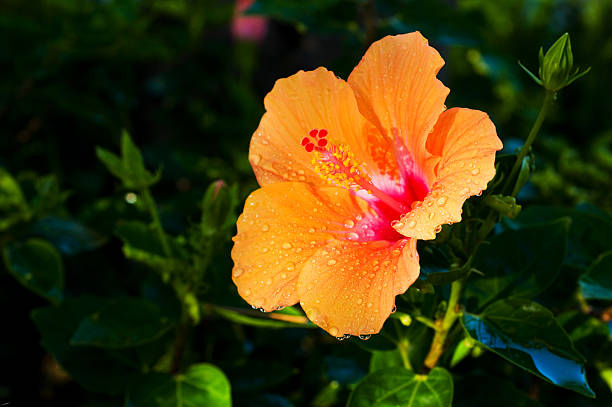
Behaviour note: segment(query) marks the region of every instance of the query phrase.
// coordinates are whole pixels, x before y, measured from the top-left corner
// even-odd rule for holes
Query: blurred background
[[[117,152],[122,128],[129,130],[150,169],[162,168],[162,179],[153,189],[168,233],[181,234],[193,224],[207,186],[216,179],[238,185],[241,198],[257,187],[247,156],[250,137],[263,113],[263,98],[277,79],[324,65],[345,80],[371,42],[388,35],[420,30],[447,62],[438,77],[452,90],[446,104],[488,111],[509,153],[521,145],[540,107],[542,91],[518,66],[517,60],[537,72],[539,46],[549,47],[563,32],[570,32],[576,64],[593,71],[562,92],[535,146],[537,171],[520,197],[520,201],[573,206],[587,201],[610,213],[612,206],[612,105],[607,98],[612,92],[612,0],[354,0],[264,0],[258,1],[178,0],[2,0],[0,6],[0,166],[17,178],[27,196],[47,191],[40,203],[59,216],[70,216],[108,240],[101,250],[78,253],[66,260],[67,292],[82,294],[132,293],[145,272],[123,260],[120,240],[111,237],[115,223],[121,218],[147,218],[125,199],[125,193],[95,157],[95,145]],[[214,360],[229,376],[236,405],[305,405],[342,405],[349,385],[367,369],[367,354],[327,342],[313,347],[319,336],[297,330],[236,332],[230,324],[204,326],[194,340],[204,359]],[[31,310],[46,303],[0,272],[0,311],[2,318],[0,357],[0,400],[11,398],[16,406],[37,405],[70,406],[97,400],[63,373],[40,345],[40,335],[28,316]],[[565,405],[595,405],[590,401],[540,381],[528,376],[516,385]],[[229,244],[215,253],[214,270],[230,276]],[[241,302],[228,284],[225,291],[210,294],[235,305]],[[235,367],[248,358],[254,375],[250,377]],[[458,389],[457,405],[474,405],[467,402]],[[220,343],[212,352],[210,336]]]

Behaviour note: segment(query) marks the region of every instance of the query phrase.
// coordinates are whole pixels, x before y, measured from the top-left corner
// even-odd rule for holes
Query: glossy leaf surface
[[[189,407],[194,406],[227,407],[231,406],[230,384],[223,372],[213,365],[203,363],[193,365],[183,374],[174,376],[167,374],[155,373],[144,376],[131,388],[128,401],[126,405],[132,407]]]
[[[365,377],[357,386],[351,395],[346,407],[389,407],[394,406],[417,407],[450,407],[453,399],[453,383],[451,375],[443,368],[436,367],[430,371],[428,375],[419,375],[405,368],[389,368],[376,371]]]
[[[612,252],[608,252],[597,259],[588,271],[580,277],[579,283],[581,295],[587,299],[612,300]]]
[[[576,351],[570,339],[554,318],[551,312],[539,304],[524,299],[512,298],[495,302],[486,308],[481,314],[477,315],[467,313],[463,315],[462,322],[468,334],[488,349],[528,371],[556,385],[570,389],[590,397],[596,396],[587,383],[583,357]]]

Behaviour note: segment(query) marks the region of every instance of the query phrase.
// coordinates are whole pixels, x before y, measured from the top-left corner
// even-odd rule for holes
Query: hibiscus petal
[[[345,335],[368,335],[378,333],[394,307],[394,299],[396,295],[401,294],[415,281],[419,273],[419,265],[415,239],[403,239],[398,241],[348,242],[334,241],[322,248],[306,263],[301,271],[298,282],[298,293],[301,304],[309,319],[334,336],[339,337]]]
[[[404,215],[394,227],[400,234],[419,239],[434,239],[440,225],[461,221],[462,206],[466,199],[482,191],[495,174],[495,152],[503,147],[496,133],[495,127],[485,112],[462,108],[454,108],[443,112],[427,141],[427,149],[440,159],[432,170],[434,174],[434,181],[428,194],[422,203],[416,205],[409,213]]]
[[[425,149],[426,138],[436,122],[437,118],[445,109],[444,103],[449,91],[436,77],[444,62],[437,51],[428,45],[427,41],[418,31],[407,34],[386,37],[372,44],[349,77],[348,82],[355,92],[359,109],[364,116],[378,127],[381,133],[386,134],[389,140],[399,137],[412,153],[416,162],[420,166],[429,156]]]
[[[251,305],[269,311],[282,307],[295,304],[298,300],[296,286],[298,276],[303,265],[315,252],[332,240],[346,238],[354,226],[356,217],[366,218],[374,215],[366,202],[343,189],[332,187],[323,187],[317,188],[307,183],[293,182],[287,182],[268,185],[253,192],[247,199],[244,210],[237,223],[237,233],[231,255],[235,265],[232,274],[240,295]]]
[[[301,71],[294,75],[277,81],[274,87],[264,100],[266,112],[252,138],[250,147],[249,158],[260,185],[286,181],[300,181],[320,184],[324,182],[314,171],[313,154],[305,148],[318,142],[309,133],[314,129],[326,129],[328,142],[339,144],[344,143],[350,146],[356,157],[365,156],[366,141],[362,135],[365,120],[359,112],[353,92],[349,85],[324,68],[320,68],[307,72]]]

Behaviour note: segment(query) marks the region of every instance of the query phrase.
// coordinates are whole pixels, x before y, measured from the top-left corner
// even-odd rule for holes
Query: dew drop
[[[428,217],[429,217],[430,220],[432,220],[434,216],[434,214],[435,213],[431,212]]]
[[[446,197],[441,197],[437,200],[437,204],[440,206],[442,206],[446,203],[447,199]]]
[[[329,259],[331,260],[328,260],[327,264],[330,266],[332,266],[336,264],[337,262],[337,261],[333,259]]]
[[[314,233],[315,231],[315,229],[313,228],[311,228],[307,231],[310,233]]]
[[[475,168],[471,171],[472,175],[478,175],[480,171],[479,170],[478,168]]]
[[[391,223],[391,225],[392,227],[397,229],[399,228],[403,228],[404,226],[404,225],[401,221],[397,220],[393,220]]]
[[[335,327],[331,327],[329,330],[329,332],[332,336],[337,337],[338,337],[339,329]]]
[[[348,228],[353,228],[355,225],[354,221],[349,219],[345,222],[344,226]]]
[[[413,220],[409,222],[408,227],[410,228],[414,228],[416,225],[416,221]]]
[[[359,235],[358,234],[354,232],[350,232],[347,237],[347,239],[352,240],[357,240],[359,239]]]
[[[243,274],[244,270],[242,268],[238,267],[234,268],[232,273],[233,277],[237,278],[238,277]]]
[[[251,157],[251,162],[253,165],[257,165],[261,160],[261,155],[257,154],[253,154]]]
[[[262,230],[263,232],[267,232],[269,230],[269,226],[267,224],[262,226]]]
[[[442,229],[442,227],[443,226],[439,225],[435,228],[434,232],[435,230],[435,233],[439,233]]]
[[[285,242],[284,244],[283,242],[282,248],[285,249],[290,249],[292,247],[291,243],[287,242]]]
[[[356,301],[359,306],[362,302],[362,299],[360,298],[359,297]]]
[[[394,305],[391,311],[391,313],[395,313],[397,311],[397,307],[398,306]]]
[[[371,335],[369,334],[367,335],[359,335],[359,339],[363,340],[367,340],[370,339]]]

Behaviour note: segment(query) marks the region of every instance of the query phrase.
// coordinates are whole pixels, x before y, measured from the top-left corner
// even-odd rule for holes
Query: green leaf
[[[214,312],[220,316],[226,319],[239,324],[259,327],[274,328],[316,328],[316,325],[306,321],[302,314],[305,323],[301,323],[297,322],[293,322],[282,320],[271,319],[263,314],[261,317],[245,315],[244,313],[240,313],[226,307],[214,307]],[[246,310],[245,308],[244,312],[249,312],[252,310]]]
[[[30,219],[30,214],[26,200],[20,187],[16,180],[4,169],[0,167],[0,231],[5,230],[18,223]]]
[[[28,234],[48,240],[65,255],[73,255],[96,249],[105,243],[106,239],[83,225],[71,219],[64,219],[56,217],[47,217],[32,224],[28,230]]]
[[[194,364],[183,374],[172,376],[168,374],[161,374],[157,373],[145,375],[132,386],[129,392],[129,396],[126,406],[135,407],[231,407],[230,383],[221,370],[210,364]]]
[[[144,263],[156,269],[163,269],[168,263],[178,259],[167,259],[164,252],[162,244],[156,232],[150,227],[144,223],[139,221],[126,221],[118,224],[115,231],[116,235],[124,242],[123,251],[127,258]],[[175,239],[169,238],[168,240],[172,254],[177,258],[184,258],[185,256],[182,249]]]
[[[125,188],[130,189],[140,189],[148,187],[154,184],[160,179],[161,175],[159,171],[155,174],[151,174],[146,168],[140,151],[129,136],[128,132],[124,130],[122,134],[121,145],[122,156],[120,157],[109,151],[99,147],[96,148],[96,154],[100,160],[112,174],[121,180]]]
[[[392,350],[384,351],[373,351],[370,360],[369,368],[369,372],[373,372],[384,369],[392,367],[404,367],[404,365],[400,351],[397,349]]]
[[[556,385],[570,389],[593,398],[595,395],[586,381],[584,359],[575,349],[569,337],[559,325],[550,311],[539,304],[521,298],[511,298],[494,302],[479,315],[465,313],[462,318],[462,322],[469,335],[485,347],[520,367]]]
[[[19,242],[6,245],[3,250],[3,256],[5,264],[10,273],[24,286],[39,295],[55,303],[59,302],[63,299],[64,271],[62,260],[60,255],[53,245],[44,240],[38,239],[30,239],[23,243]]]
[[[450,264],[449,254],[443,250],[435,246],[421,243],[419,247],[419,252],[421,268],[421,272],[419,279],[425,283],[429,283],[433,285],[442,285],[450,283],[465,276],[469,271],[469,269],[457,268]]]
[[[612,218],[606,214],[588,205],[582,205],[575,208],[569,208],[532,205],[523,210],[517,218],[506,223],[512,228],[517,229],[525,226],[548,222],[564,217],[569,217],[572,221],[569,229],[568,254],[564,264],[587,269],[593,260],[603,253],[609,251],[612,246]]]
[[[83,318],[105,307],[108,303],[106,299],[93,297],[83,297],[76,299],[67,299],[58,306],[54,306],[35,309],[32,313],[32,318],[42,338],[41,345],[55,357],[64,370],[68,372],[72,378],[87,390],[112,394],[117,394],[123,392],[137,372],[139,367],[125,356],[117,353],[109,353],[103,349],[81,346],[76,347],[70,345],[70,339]]]
[[[579,280],[580,292],[583,297],[587,299],[612,300],[612,251],[602,255],[596,260],[588,271],[581,276]]]
[[[494,236],[490,240],[490,244],[482,245],[477,252],[474,259],[473,267],[484,273],[484,276],[475,276],[469,281],[467,296],[475,297],[479,306],[486,304],[497,298],[504,296],[514,296],[528,298],[532,298],[542,292],[552,284],[558,275],[562,263],[565,257],[570,219],[564,218],[548,223],[526,227],[516,230],[508,230]]]
[[[451,407],[453,394],[453,381],[451,375],[444,368],[436,367],[426,375],[416,374],[407,369],[398,367],[379,370],[368,375],[360,382],[351,394],[346,407],[393,407],[397,406],[414,407]]]
[[[469,337],[466,337],[459,342],[456,346],[451,359],[450,366],[453,367],[459,363],[472,353],[475,344],[473,339]]]
[[[148,300],[136,298],[121,298],[110,302],[107,306],[85,317],[80,323],[70,341],[71,345],[84,345],[108,348],[119,348],[132,347],[151,342],[160,337],[174,326],[175,322],[162,313],[158,306]]]
[[[115,154],[101,147],[96,147],[96,154],[98,158],[105,166],[110,173],[119,179],[123,179],[126,171],[120,158]]]

